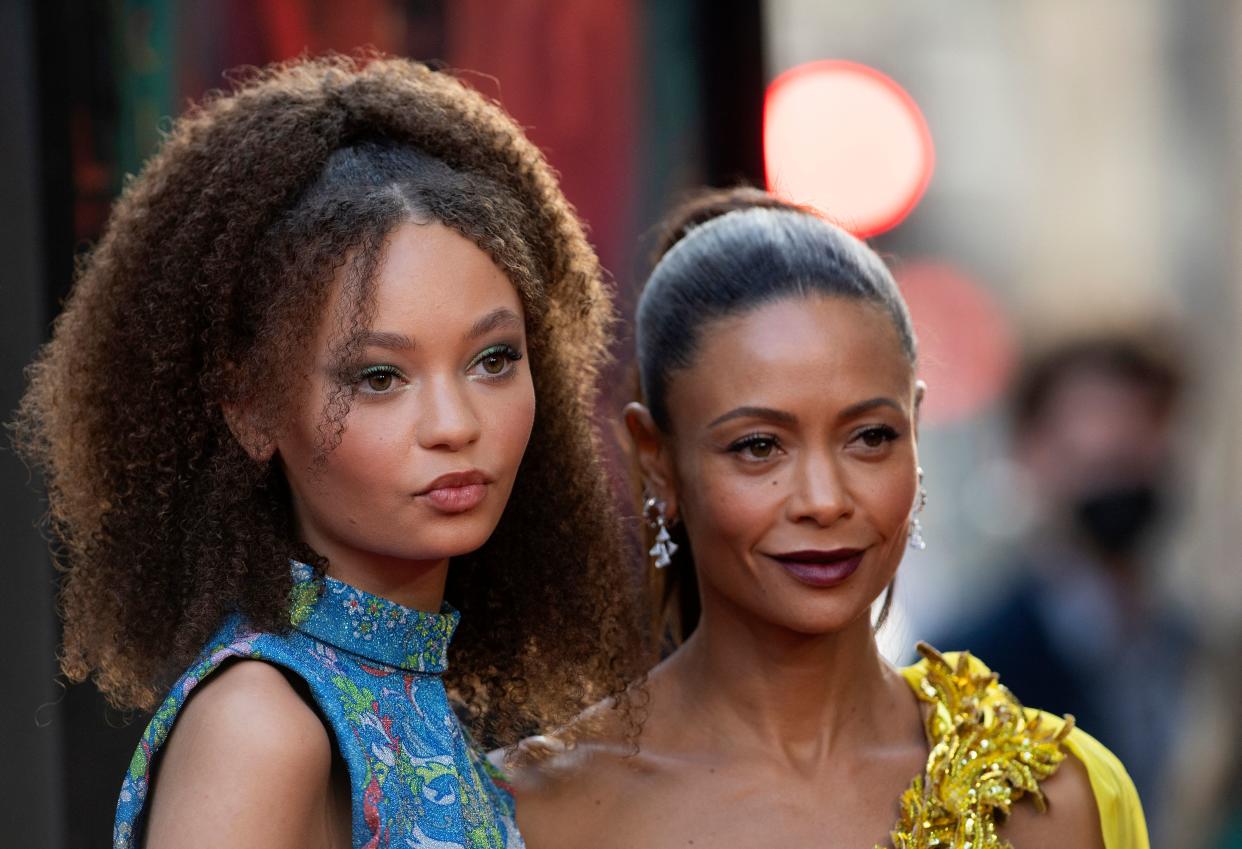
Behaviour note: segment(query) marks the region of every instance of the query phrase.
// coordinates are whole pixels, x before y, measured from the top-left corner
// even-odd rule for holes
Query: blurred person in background
[[[1039,509],[1033,533],[1011,554],[1010,571],[1018,576],[1001,602],[979,608],[984,614],[934,641],[947,649],[968,649],[1005,672],[1005,683],[1022,698],[1055,713],[1068,713],[1119,756],[1132,774],[1153,827],[1161,815],[1162,781],[1185,700],[1186,668],[1195,648],[1191,627],[1165,604],[1151,579],[1163,560],[1158,531],[1170,511],[1177,410],[1184,377],[1171,359],[1150,342],[1157,336],[1120,333],[1078,338],[1031,357],[1017,380],[1013,402],[1013,455],[1028,480]]]

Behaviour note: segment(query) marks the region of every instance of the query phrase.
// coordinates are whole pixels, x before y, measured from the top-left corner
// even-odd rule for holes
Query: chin
[[[460,517],[454,522],[448,523],[443,527],[434,529],[422,528],[410,536],[419,540],[420,559],[424,560],[456,557],[475,552],[484,545],[495,530],[496,522],[489,517]]]
[[[857,618],[839,617],[822,617],[820,618],[804,618],[780,623],[793,632],[807,636],[826,636],[845,631]]]
[[[844,631],[852,627],[861,619],[870,619],[871,604],[862,605],[842,599],[835,599],[830,602],[791,603],[774,612],[773,622],[793,632],[809,636],[824,636]]]

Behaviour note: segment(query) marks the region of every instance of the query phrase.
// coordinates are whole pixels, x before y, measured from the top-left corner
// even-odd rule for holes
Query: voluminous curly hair
[[[389,231],[412,213],[439,221],[471,239],[510,276],[526,307],[530,362],[538,402],[533,431],[508,507],[484,548],[453,560],[445,599],[463,612],[447,678],[481,742],[503,745],[563,721],[600,697],[620,697],[648,659],[631,616],[635,589],[592,422],[595,382],[613,312],[598,262],[545,160],[503,110],[454,78],[411,61],[381,57],[330,57],[272,66],[188,111],[116,203],[103,238],[86,260],[51,339],[32,366],[16,425],[17,446],[45,473],[57,559],[65,571],[60,602],[65,623],[62,668],[73,681],[91,677],[116,705],[147,709],[230,611],[239,610],[261,629],[287,629],[291,558],[327,565],[295,537],[288,489],[278,462],[254,462],[230,431],[222,410],[234,404],[247,410],[254,432],[268,434],[290,410],[281,376],[302,363],[337,276],[343,273],[354,316],[342,325],[342,358],[366,326],[372,277]],[[348,392],[342,390],[326,406],[324,451],[331,451],[349,408]],[[422,176],[399,192],[374,184],[410,163]]]

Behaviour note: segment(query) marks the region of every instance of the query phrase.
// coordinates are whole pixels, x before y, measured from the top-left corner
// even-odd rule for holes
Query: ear
[[[646,487],[651,494],[665,503],[666,515],[670,520],[677,516],[677,492],[675,484],[675,476],[666,438],[655,423],[648,408],[641,403],[633,402],[624,407],[624,419]]]
[[[221,410],[230,432],[246,453],[256,462],[265,463],[271,460],[276,448],[275,440],[258,425],[257,418],[249,408],[239,403],[221,403]]]
[[[920,420],[921,407],[927,391],[927,385],[922,379],[918,379],[915,384],[914,403],[914,420],[916,431],[917,432]]]

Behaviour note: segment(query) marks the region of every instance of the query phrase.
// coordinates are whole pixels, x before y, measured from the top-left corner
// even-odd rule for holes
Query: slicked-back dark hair
[[[18,446],[45,472],[58,559],[63,568],[64,670],[75,681],[91,675],[115,704],[148,708],[230,610],[239,609],[262,629],[287,628],[291,556],[325,566],[293,533],[288,490],[277,463],[254,463],[230,433],[221,409],[233,403],[254,411],[256,432],[270,434],[290,409],[277,377],[301,362],[326,305],[331,282],[342,270],[355,315],[341,328],[341,346],[355,345],[368,320],[373,276],[389,232],[408,216],[439,221],[472,240],[508,275],[521,295],[527,316],[529,356],[538,405],[531,439],[507,507],[491,540],[451,565],[446,599],[463,612],[447,678],[486,744],[503,744],[573,716],[583,705],[623,690],[647,659],[635,644],[622,540],[592,422],[597,373],[612,318],[611,302],[596,258],[544,158],[501,109],[451,76],[404,59],[332,57],[273,66],[190,110],[116,202],[104,237],[88,258],[50,341],[33,365],[16,426]],[[327,406],[324,451],[330,451],[350,403],[343,389]]]

